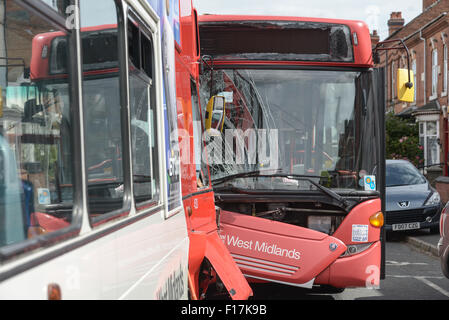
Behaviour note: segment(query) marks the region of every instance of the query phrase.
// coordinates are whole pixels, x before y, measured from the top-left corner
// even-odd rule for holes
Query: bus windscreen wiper
[[[316,176],[301,175],[293,174],[277,174],[277,176],[299,180],[307,181],[332,198],[336,200],[347,208],[350,206],[350,205],[345,198],[341,196],[332,190],[319,184],[319,183],[312,180],[312,178],[326,178],[328,177]]]
[[[264,174],[260,171],[251,171],[227,176],[213,180],[212,181],[213,184],[219,184],[231,180],[239,178],[255,177],[268,178],[279,177],[284,178],[288,178],[296,180],[300,180],[309,182],[321,191],[341,204],[347,209],[350,205],[345,198],[339,195],[331,189],[327,188],[312,180],[313,178],[317,178],[322,179],[328,177],[316,176],[303,175],[291,174],[280,173],[270,174]]]
[[[239,178],[256,177],[260,177],[262,176],[262,172],[260,170],[256,170],[256,171],[243,172],[231,175],[225,176],[220,178],[214,179],[211,180],[212,184],[219,184],[223,183],[227,181],[233,180]]]

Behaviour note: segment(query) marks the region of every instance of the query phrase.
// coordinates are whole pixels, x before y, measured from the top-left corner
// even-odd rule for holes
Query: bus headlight
[[[308,217],[307,226],[308,228],[319,232],[325,233],[330,235],[334,233],[343,221],[345,217],[343,216],[310,216]]]
[[[309,216],[308,219],[308,228],[317,231],[329,234],[332,226],[332,220],[331,216]]]
[[[363,244],[357,244],[349,245],[348,244],[347,249],[340,257],[346,257],[361,253],[365,251],[371,247],[372,243],[365,243]]]

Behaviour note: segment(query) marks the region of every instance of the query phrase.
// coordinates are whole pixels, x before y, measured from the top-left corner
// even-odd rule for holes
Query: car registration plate
[[[392,230],[395,231],[409,230],[420,229],[420,224],[419,222],[415,222],[413,223],[393,224],[392,226]]]

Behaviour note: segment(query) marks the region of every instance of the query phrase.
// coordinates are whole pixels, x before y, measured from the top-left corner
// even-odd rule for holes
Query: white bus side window
[[[27,239],[61,230],[71,226],[73,207],[73,173],[71,101],[69,94],[71,90],[68,73],[68,69],[70,54],[65,30],[34,12],[22,7],[17,1],[7,0],[0,4],[4,12],[0,18],[0,90],[1,97],[0,116],[0,247],[19,243]],[[47,5],[42,10],[52,10]]]
[[[104,219],[116,216],[121,216],[130,209],[124,207],[124,149],[120,100],[120,81],[118,51],[118,15],[115,0],[81,0],[80,5],[81,34],[83,69],[83,104],[84,120],[85,156],[88,184],[88,196],[89,214],[94,225],[101,223]]]
[[[158,201],[159,195],[158,187],[159,181],[157,174],[159,169],[158,164],[156,118],[155,88],[154,77],[154,51],[151,37],[144,32],[138,21],[130,18],[128,21],[128,30],[127,28],[129,63],[129,99],[131,119],[131,130],[133,177],[133,186],[134,198],[138,208],[144,208],[148,206],[140,206],[145,203]]]

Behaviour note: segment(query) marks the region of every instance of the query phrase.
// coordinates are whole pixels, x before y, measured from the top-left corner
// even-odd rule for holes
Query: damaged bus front
[[[378,286],[382,271],[383,242],[382,237],[385,164],[384,149],[384,79],[382,70],[373,68],[368,28],[362,23],[353,21],[263,17],[204,16],[200,20],[200,35],[202,59],[201,96],[207,130],[204,135],[219,215],[221,236],[239,267],[247,278],[310,288],[315,285],[330,286],[336,288]]]

